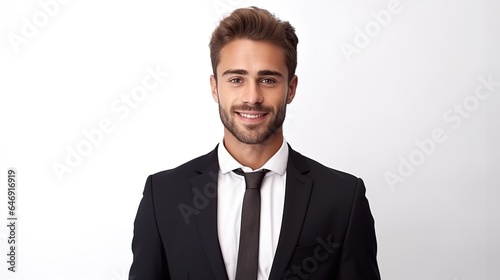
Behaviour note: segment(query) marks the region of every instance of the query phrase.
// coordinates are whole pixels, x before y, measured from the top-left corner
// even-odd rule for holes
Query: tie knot
[[[245,172],[240,168],[232,171],[236,173],[236,174],[244,176],[246,184],[246,188],[249,189],[260,189],[263,179],[265,175],[269,170],[263,169],[258,171],[252,172]]]

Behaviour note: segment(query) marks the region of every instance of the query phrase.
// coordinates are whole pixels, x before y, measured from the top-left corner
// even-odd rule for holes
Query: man
[[[212,96],[219,106],[220,117],[224,126],[224,138],[213,151],[173,169],[157,173],[148,177],[135,222],[132,246],[134,257],[129,279],[143,280],[164,279],[259,279],[320,279],[363,280],[380,279],[376,257],[376,241],[373,220],[365,194],[365,188],[362,180],[351,175],[328,168],[294,151],[284,139],[282,129],[286,107],[294,98],[298,80],[295,74],[298,39],[292,26],[287,22],[281,21],[264,9],[253,7],[237,10],[222,21],[212,34],[210,45],[213,74],[210,78]]]

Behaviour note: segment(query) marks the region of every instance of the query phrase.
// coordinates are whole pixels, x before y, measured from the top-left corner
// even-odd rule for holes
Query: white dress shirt
[[[218,179],[217,224],[219,241],[225,265],[229,280],[235,280],[238,254],[243,197],[246,189],[244,177],[231,171],[240,167],[245,172],[250,172],[262,169],[268,169],[261,186],[261,206],[260,223],[259,258],[258,280],[268,280],[279,238],[282,220],[286,183],[286,172],[289,150],[284,138],[281,147],[261,168],[254,170],[239,163],[229,154],[222,141],[218,147],[219,172]]]

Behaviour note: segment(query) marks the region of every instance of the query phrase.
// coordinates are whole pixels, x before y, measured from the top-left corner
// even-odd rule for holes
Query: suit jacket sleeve
[[[142,199],[140,203],[134,225],[134,235],[132,243],[133,258],[133,262],[131,266],[129,277],[130,280],[149,280],[170,279],[169,275],[167,262],[163,244],[158,231],[156,220],[153,197],[152,176],[149,176],[146,183]]]
[[[377,248],[374,224],[374,220],[370,211],[368,201],[365,196],[366,189],[362,180],[358,179],[354,195],[350,217],[345,238],[339,268],[338,280],[350,280],[354,279],[367,280],[380,280],[380,275],[376,258]]]

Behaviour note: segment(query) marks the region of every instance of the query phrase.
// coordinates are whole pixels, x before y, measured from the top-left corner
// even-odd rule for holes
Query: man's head
[[[296,36],[294,27],[287,21],[281,21],[268,11],[255,7],[237,9],[227,17],[223,19],[213,33],[209,44],[213,75],[217,78],[217,67],[220,61],[220,52],[223,47],[235,39],[247,39],[257,41],[264,41],[275,44],[284,50],[285,54],[285,62],[288,68],[288,80],[290,81],[295,74],[297,63],[297,51],[298,37]]]
[[[214,74],[211,78],[212,93],[214,100],[218,103],[221,119],[226,129],[225,138],[233,137],[239,142],[247,144],[261,144],[271,140],[279,141],[279,137],[273,137],[280,134],[286,111],[286,105],[293,100],[297,83],[295,72],[297,61],[297,53],[296,49],[298,40],[293,27],[287,22],[281,21],[265,10],[253,7],[245,9],[238,9],[222,21],[213,33],[210,43],[212,65]]]

